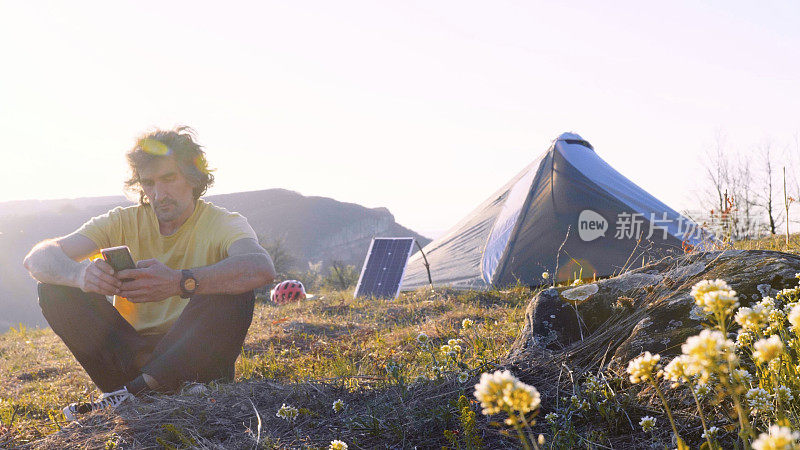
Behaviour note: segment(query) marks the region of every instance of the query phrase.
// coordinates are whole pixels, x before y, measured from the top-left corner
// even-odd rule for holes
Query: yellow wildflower
[[[794,327],[795,333],[800,333],[800,304],[793,306],[787,317],[789,321]]]
[[[752,444],[753,450],[791,450],[800,448],[797,443],[800,438],[800,433],[791,430],[791,428],[777,425],[771,425],[767,432],[761,433],[758,437]]]
[[[688,356],[690,363],[687,368],[687,373],[693,375],[700,374],[699,384],[704,385],[709,379],[712,374],[719,371],[728,371],[725,363],[736,361],[733,342],[725,338],[724,334],[717,330],[710,330],[706,329],[701,331],[698,335],[690,337],[682,346],[682,350],[683,354]]]
[[[328,448],[330,450],[346,450],[348,449],[348,445],[344,442],[340,440],[332,440]]]
[[[779,336],[773,335],[768,338],[758,340],[753,346],[755,350],[753,353],[753,358],[760,363],[767,363],[781,355],[784,350],[784,345]]]
[[[481,402],[484,415],[496,414],[504,410],[525,413],[532,411],[538,408],[540,404],[540,395],[536,388],[522,382],[512,375],[507,369],[503,371],[497,371],[492,374],[482,373],[479,383],[475,385],[475,390],[474,394],[477,400]]]
[[[627,370],[630,376],[630,381],[634,384],[656,378],[662,373],[660,371],[656,371],[658,368],[658,363],[660,359],[660,354],[652,355],[649,351],[630,361]]]

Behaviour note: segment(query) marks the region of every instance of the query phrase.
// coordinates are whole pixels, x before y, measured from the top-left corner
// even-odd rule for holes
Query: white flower
[[[753,358],[760,363],[766,363],[780,356],[784,350],[784,345],[779,336],[773,335],[766,339],[761,339],[754,343],[754,347]]]
[[[755,337],[755,335],[751,332],[743,330],[739,330],[737,335],[736,344],[737,348],[743,348],[748,346],[752,344]]]
[[[745,369],[734,369],[732,372],[731,377],[734,383],[736,383],[740,385],[749,387],[753,381],[753,376]]]
[[[738,299],[735,291],[730,290],[728,291],[714,291],[705,293],[702,298],[697,304],[702,307],[705,312],[710,313],[720,313],[729,314],[731,311],[739,306]]]
[[[474,324],[474,323],[471,319],[467,318],[466,318],[462,320],[462,328],[463,330],[467,330],[471,328]]]
[[[701,307],[706,313],[718,313],[726,315],[739,306],[737,294],[730,287],[725,281],[719,279],[714,281],[706,280],[700,281],[693,286],[691,293],[697,305]]]
[[[334,412],[337,413],[341,412],[344,408],[345,406],[344,402],[340,399],[336,399],[333,403],[332,407]]]
[[[794,295],[800,292],[800,286],[797,287],[793,288],[787,288],[783,289],[775,296],[779,298],[790,298]]]
[[[464,342],[460,339],[452,339],[448,340],[448,345],[452,347],[458,346],[459,345]]]
[[[328,448],[330,450],[346,450],[348,449],[348,445],[344,442],[340,440],[332,440]]]
[[[794,400],[794,397],[792,393],[790,388],[786,386],[779,386],[776,390],[775,395],[781,405],[785,405],[790,402]]]
[[[682,346],[682,352],[690,358],[690,364],[687,368],[687,373],[700,375],[699,384],[706,384],[712,374],[717,371],[726,371],[728,367],[723,363],[736,361],[733,342],[725,338],[724,334],[717,330],[711,330],[705,329],[695,336],[689,337],[686,342]]]
[[[461,372],[458,376],[458,378],[457,379],[459,383],[465,383],[469,378],[469,374],[466,372]]]
[[[584,388],[586,393],[590,394],[599,394],[603,392],[604,387],[601,381],[596,377],[592,375],[587,377],[584,383]]]
[[[767,432],[761,433],[758,437],[752,444],[753,450],[789,450],[798,448],[797,441],[800,437],[800,433],[793,431],[788,427],[784,427],[777,425],[771,425]]]
[[[768,320],[768,312],[766,315],[764,309],[756,304],[756,308],[742,307],[738,309],[734,319],[745,331],[756,332],[761,330]]]
[[[723,290],[731,290],[731,288],[725,281],[720,279],[714,280],[703,280],[695,284],[692,288],[690,295],[699,303],[699,299],[701,299],[705,293],[714,291]]]
[[[576,395],[572,395],[570,399],[572,405],[575,410],[582,411],[587,411],[590,407],[590,406],[587,400],[583,399],[579,399]]]
[[[796,333],[800,332],[800,304],[796,304],[791,310],[788,315],[788,319],[790,323],[794,326],[795,332]]]
[[[634,384],[656,378],[661,374],[657,371],[658,367],[658,363],[660,359],[660,354],[653,355],[648,351],[642,355],[630,361],[627,370],[630,376],[630,381]]]
[[[772,311],[776,308],[775,301],[772,297],[767,296],[762,298],[762,300],[758,302],[755,306],[757,308],[761,308],[764,314],[768,315]]]
[[[701,437],[705,439],[711,439],[715,438],[718,433],[719,429],[718,427],[714,426],[710,427],[709,427],[707,432],[708,433],[704,432]]]
[[[445,345],[440,346],[440,351],[443,353],[449,353],[452,349],[452,348],[449,344],[445,344]]]
[[[774,410],[771,397],[767,391],[761,388],[752,388],[744,395],[752,415],[764,414],[772,412]]]
[[[420,332],[416,339],[417,341],[420,345],[427,345],[429,342],[429,338],[427,334]]]
[[[548,423],[553,424],[558,420],[559,416],[559,414],[554,412],[551,412],[545,415],[545,419]]]
[[[643,416],[640,421],[639,424],[645,432],[653,430],[654,427],[657,419],[651,416]]]
[[[277,412],[275,416],[291,422],[297,418],[299,412],[298,409],[290,405],[282,404],[281,408]]]
[[[504,410],[512,410],[523,414],[537,409],[540,404],[540,395],[536,388],[520,381],[507,370],[502,371],[498,370],[492,374],[486,373],[481,374],[480,382],[475,385],[474,395],[481,404],[484,415],[496,414]]]
[[[668,380],[673,381],[673,387],[677,387],[678,384],[687,381],[691,374],[688,371],[691,364],[691,359],[686,355],[679,355],[671,360],[664,369],[664,377]]]
[[[784,326],[786,315],[782,310],[776,308],[770,311],[768,315],[768,319],[769,325],[766,330],[764,334],[774,334],[779,332]]]
[[[550,275],[549,272],[545,271],[541,274],[542,278],[546,280],[549,279]]]

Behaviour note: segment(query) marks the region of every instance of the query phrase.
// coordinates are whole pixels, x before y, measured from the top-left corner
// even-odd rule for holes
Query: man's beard
[[[181,215],[182,211],[179,207],[178,203],[171,199],[167,199],[157,203],[154,203],[153,207],[157,217],[159,220],[168,222],[176,219]],[[166,209],[161,208],[164,206],[170,206],[170,208]]]

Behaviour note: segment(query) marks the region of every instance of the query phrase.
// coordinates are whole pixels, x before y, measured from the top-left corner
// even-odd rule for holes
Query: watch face
[[[194,279],[190,278],[184,281],[184,288],[185,290],[190,292],[195,290],[196,286],[196,282]]]

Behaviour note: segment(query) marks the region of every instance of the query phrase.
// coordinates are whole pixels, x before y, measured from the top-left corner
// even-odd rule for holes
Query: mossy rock
[[[728,250],[721,252],[698,253],[667,258],[615,277],[576,287],[561,287],[544,290],[530,300],[527,307],[525,324],[508,354],[508,363],[523,367],[537,358],[550,357],[559,353],[578,364],[603,363],[624,363],[645,351],[669,355],[678,354],[686,338],[699,332],[702,318],[690,296],[691,286],[704,279],[723,279],[739,294],[741,306],[748,306],[766,296],[773,296],[782,289],[797,286],[796,272],[800,272],[800,256],[781,252],[756,250]]]

